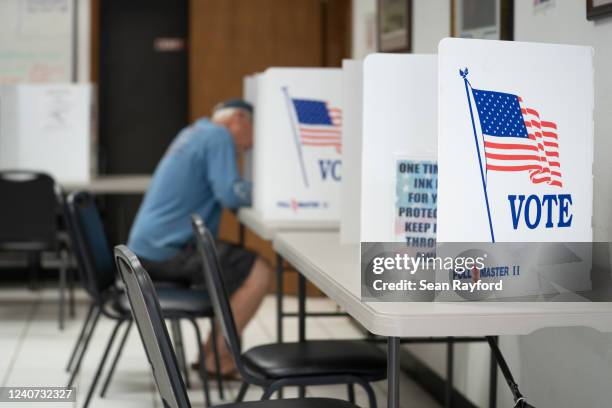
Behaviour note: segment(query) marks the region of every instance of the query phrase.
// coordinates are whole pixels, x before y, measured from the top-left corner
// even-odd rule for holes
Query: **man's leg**
[[[272,269],[263,259],[258,257],[253,264],[249,274],[244,283],[230,296],[230,304],[239,335],[256,312],[268,290],[270,281],[272,276]],[[221,330],[217,330],[218,335],[217,342],[220,356],[221,368],[221,374],[227,374],[233,372],[235,369],[234,361],[226,345]],[[215,372],[214,358],[212,351],[210,337],[205,347],[206,357],[206,367],[209,372]]]

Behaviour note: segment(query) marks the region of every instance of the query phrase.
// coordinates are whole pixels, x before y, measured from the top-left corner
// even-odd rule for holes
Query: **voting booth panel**
[[[342,180],[340,190],[340,239],[342,243],[358,243],[360,239],[361,177],[362,122],[363,102],[363,62],[359,60],[343,60],[343,121],[342,144]]]
[[[61,84],[45,85],[25,85],[4,86],[0,88],[0,168],[5,169],[18,169],[42,171],[50,174],[59,182],[69,182],[76,183],[89,181],[93,165],[92,116],[92,89],[90,85]]]
[[[266,221],[301,220],[335,221],[339,220],[339,197],[341,170],[342,128],[342,70],[329,68],[270,68],[256,77],[255,131],[254,138],[254,207]]]
[[[378,242],[405,241],[407,234],[429,237],[435,233],[435,185],[431,184],[432,177],[436,177],[437,119],[437,59],[435,55],[372,54],[365,59],[363,71],[363,129],[361,187],[361,242]],[[404,228],[411,221],[399,209],[410,207],[427,211],[429,216],[418,221],[419,225],[429,225],[428,231],[409,232]],[[429,186],[421,191],[414,191],[415,183],[424,182]],[[416,199],[408,201],[407,197],[426,197],[426,203]],[[422,174],[408,173],[407,169],[417,169]]]
[[[256,104],[257,78],[258,73],[257,74],[249,75],[243,78],[243,99],[250,103],[254,106]],[[253,181],[253,154],[252,149],[243,153],[242,156],[243,163],[242,164],[242,175],[245,180]]]
[[[445,39],[439,44],[439,127],[438,156],[439,162],[438,243],[455,243],[447,247],[439,246],[438,256],[486,256],[486,267],[457,274],[445,272],[436,274],[436,281],[448,281],[451,277],[463,281],[503,282],[503,290],[461,295],[465,299],[476,300],[495,296],[502,297],[556,294],[571,302],[573,292],[591,290],[592,248],[582,243],[591,242],[593,134],[593,51],[587,47],[477,40]],[[475,243],[497,243],[479,248]],[[452,295],[438,300],[452,300]]]
[[[563,242],[591,242],[593,137],[593,49],[587,47],[511,42],[445,39],[439,45],[439,160],[440,164],[439,241],[510,242],[556,241]]]

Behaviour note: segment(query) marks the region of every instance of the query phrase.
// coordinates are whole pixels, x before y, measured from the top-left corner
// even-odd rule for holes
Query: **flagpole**
[[[460,74],[464,81],[465,88],[467,97],[470,114],[473,130],[475,145],[479,163],[479,167],[483,189],[484,193],[489,224],[491,237],[492,242],[495,243],[494,230],[493,231],[492,221],[489,203],[486,183],[482,165],[482,161],[479,147],[477,134],[471,100],[468,87],[469,83],[467,79],[468,71],[467,67],[464,71],[460,69]]]
[[[291,99],[288,93],[288,90],[286,86],[283,86],[282,89],[285,97],[292,128],[293,129],[294,139],[295,142],[299,160],[304,183],[307,188],[309,186],[307,176],[303,155],[298,129],[295,118],[295,109],[292,105]]]

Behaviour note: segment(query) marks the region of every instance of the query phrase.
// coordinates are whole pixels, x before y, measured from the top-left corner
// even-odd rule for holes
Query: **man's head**
[[[212,117],[212,122],[225,127],[232,136],[238,150],[243,151],[250,149],[253,143],[253,128],[252,124],[253,118],[253,108],[251,104],[243,100],[237,99],[233,99],[217,104],[213,110]]]

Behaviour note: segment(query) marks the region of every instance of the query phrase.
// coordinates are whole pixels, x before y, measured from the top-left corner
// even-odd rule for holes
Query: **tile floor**
[[[18,288],[0,288],[0,386],[64,386],[69,376],[64,370],[70,352],[78,334],[87,309],[87,303],[84,293],[77,293],[77,317],[68,321],[64,331],[58,330],[57,317],[56,289],[33,291]],[[119,407],[162,407],[136,330],[132,330],[112,383],[105,398],[94,397],[90,408]],[[101,318],[75,384],[77,388],[77,403],[52,403],[51,407],[80,407],[112,327],[108,319]],[[275,299],[268,296],[244,335],[244,349],[275,340]],[[361,337],[359,331],[344,317],[312,318],[307,320],[307,338],[342,338]],[[403,408],[431,408],[440,406],[408,377],[401,377],[401,404]],[[307,395],[346,398],[346,386],[319,386],[307,388]],[[196,375],[193,371],[191,376],[192,388],[189,393],[193,407],[204,407],[202,388]],[[196,359],[196,344],[192,329],[186,325],[183,331],[184,341],[189,361]],[[308,310],[334,310],[336,306],[331,300],[317,298],[308,298]],[[297,339],[297,319],[290,318],[285,320],[285,338],[289,341]],[[379,407],[386,407],[386,382],[375,383],[375,389]],[[226,383],[226,403],[237,394],[239,383]],[[246,400],[260,399],[261,390],[252,386],[247,394]],[[362,390],[356,387],[357,403],[361,406],[367,406],[367,400]],[[286,310],[295,310],[297,302],[295,298],[286,297]],[[211,382],[211,396],[215,404],[220,402],[215,383]],[[19,403],[18,408],[46,406],[39,403]],[[296,389],[286,389],[285,396],[296,395]],[[207,322],[201,323],[204,334],[208,332]],[[0,408],[16,405],[7,403],[0,403]]]

